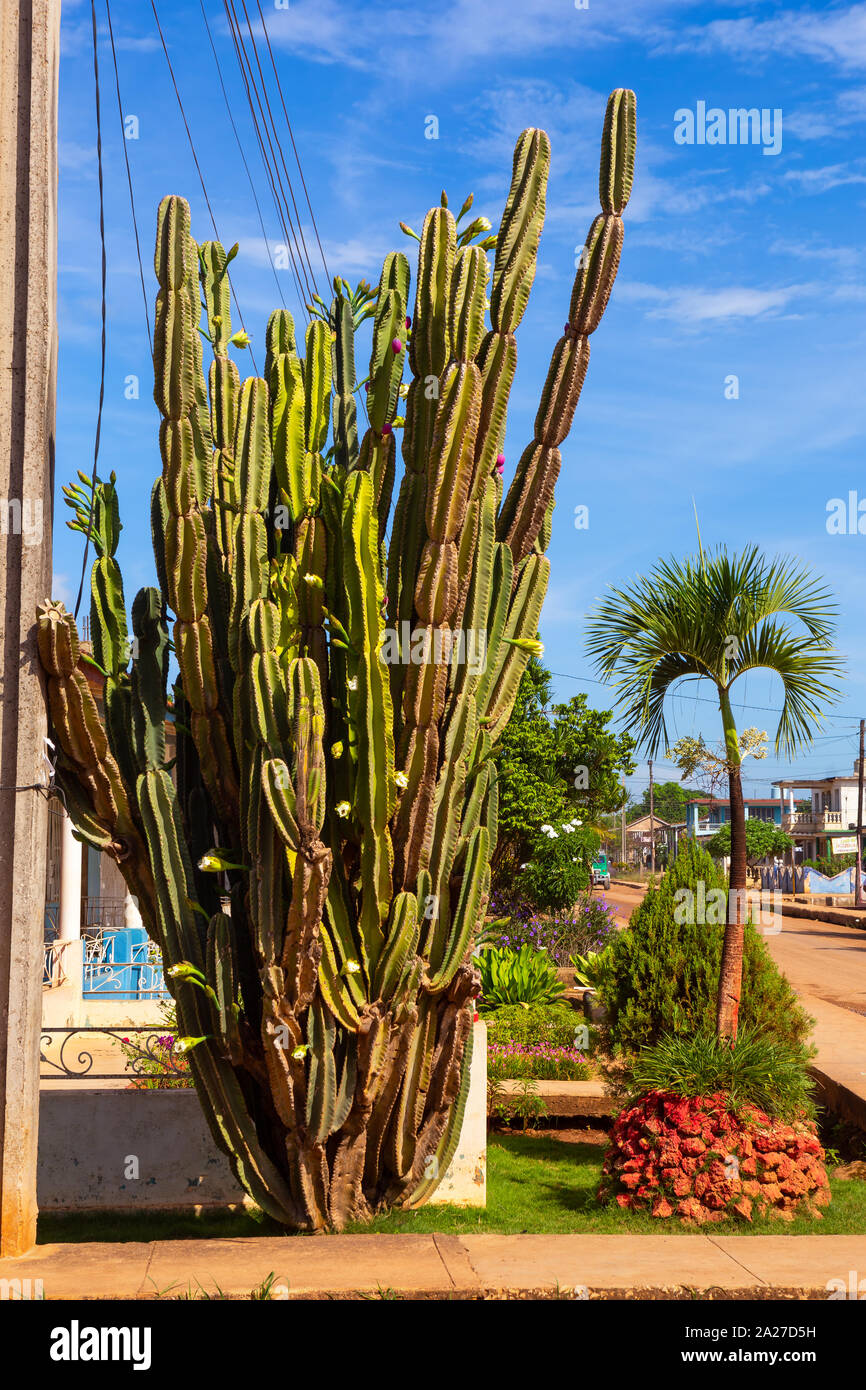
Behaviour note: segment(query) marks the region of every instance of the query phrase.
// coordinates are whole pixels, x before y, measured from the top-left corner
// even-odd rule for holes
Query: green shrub
[[[570,912],[580,896],[588,889],[590,878],[589,866],[600,842],[598,834],[590,828],[573,821],[557,827],[551,826],[544,827],[535,840],[530,859],[521,876],[520,889],[537,909],[558,914]]]
[[[814,1113],[812,1094],[815,1085],[808,1074],[808,1052],[803,1046],[795,1046],[764,1033],[741,1029],[733,1047],[714,1032],[701,1031],[692,1037],[671,1034],[639,1052],[630,1069],[629,1104],[633,1105],[651,1092],[666,1091],[686,1098],[711,1097],[722,1091],[734,1111],[746,1105],[756,1106],[771,1117],[791,1122]]]
[[[585,955],[578,954],[571,957],[570,964],[574,967],[575,975],[575,983],[597,991],[605,977],[608,966],[612,959],[613,943],[609,942],[602,950],[589,952]]]
[[[506,1004],[485,1015],[488,1044],[504,1045],[514,1043],[529,1046],[544,1044],[554,1047],[567,1047],[575,1045],[575,1038],[579,1028],[585,1026],[584,1018],[567,1004],[556,1003],[543,1005]]]
[[[483,1013],[504,1004],[542,1004],[554,1002],[563,995],[564,989],[558,978],[555,965],[547,954],[524,944],[519,951],[489,947],[481,951],[475,959],[481,975],[482,991],[478,1006]]]
[[[831,855],[817,858],[804,860],[802,867],[806,868],[810,867],[815,869],[826,877],[831,878],[856,864],[856,853],[841,855]]]
[[[691,838],[681,842],[679,854],[657,888],[652,886],[631,917],[629,928],[616,936],[597,991],[607,1010],[604,1039],[609,1049],[635,1053],[669,1033],[688,1036],[714,1031],[724,923],[676,922],[679,889],[688,889],[697,894],[701,882],[705,900],[713,889],[725,889],[725,880],[708,853]],[[748,924],[745,929],[740,1027],[767,1034],[794,1047],[805,1042],[812,1022],[797,1003],[795,993],[774,963],[760,934]]]

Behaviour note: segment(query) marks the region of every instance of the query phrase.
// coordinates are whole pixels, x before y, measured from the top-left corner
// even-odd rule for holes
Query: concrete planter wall
[[[246,1196],[232,1176],[228,1162],[214,1144],[195,1093],[191,1088],[157,1091],[89,1087],[74,1082],[65,1087],[43,1090],[40,1095],[37,1195],[40,1211],[135,1210],[217,1208],[245,1202]],[[471,1083],[464,1121],[455,1156],[432,1201],[484,1207],[486,1199],[486,1025],[476,1023]]]
[[[74,1083],[63,1089],[44,1090],[40,1096],[37,1196],[40,1211],[123,1210],[203,1207],[222,1207],[244,1201],[244,1193],[234,1180],[224,1155],[215,1147],[194,1090],[141,1091],[116,1088],[97,1089]]]

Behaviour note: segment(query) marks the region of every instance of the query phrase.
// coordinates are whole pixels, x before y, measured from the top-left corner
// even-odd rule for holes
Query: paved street
[[[827,923],[816,917],[799,918],[784,915],[782,932],[765,938],[771,954],[797,991],[804,996],[814,997],[866,1016],[866,932],[860,929]],[[643,888],[613,884],[606,897],[615,909],[618,921],[626,925],[630,915],[643,896]]]

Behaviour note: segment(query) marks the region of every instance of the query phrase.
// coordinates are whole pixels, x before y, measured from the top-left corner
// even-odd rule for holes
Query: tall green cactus
[[[330,307],[319,299],[300,354],[291,315],[280,310],[268,321],[264,377],[242,381],[229,350],[245,343],[230,331],[227,254],[219,244],[193,242],[187,203],[174,196],[160,204],[155,262],[158,285],[154,362],[163,472],[154,487],[152,517],[158,588],[142,590],[133,602],[131,668],[122,582],[114,555],[119,527],[114,482],[68,490],[76,526],[95,535],[91,612],[93,656],[82,655],[73,618],[53,601],[38,609],[39,648],[59,753],[56,778],[80,837],[115,857],[164,960],[197,1088],[212,1131],[253,1200],[285,1226],[313,1231],[427,1199],[452,1157],[467,1097],[473,1004],[480,983],[470,955],[487,907],[497,826],[497,781],[491,750],[508,719],[536,636],[548,575],[553,489],[597,328],[617,272],[634,160],[635,96],[617,90],[607,104],[599,185],[602,206],[581,257],[565,331],[554,350],[531,441],[503,502],[502,455],[518,328],[534,279],[551,150],[543,130],[522,133],[499,233],[477,218],[460,232],[445,198],[424,220],[411,319],[409,263],[401,252],[387,256],[377,289],[336,280]],[[368,378],[356,381],[356,332],[373,319]],[[398,428],[405,468],[391,516]],[[169,694],[170,619],[178,676]],[[201,338],[209,340],[214,357],[205,375]],[[91,684],[103,680],[103,717]]]

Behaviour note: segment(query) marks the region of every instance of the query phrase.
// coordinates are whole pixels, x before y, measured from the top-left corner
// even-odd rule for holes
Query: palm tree
[[[831,594],[807,567],[790,558],[767,559],[756,546],[730,557],[723,548],[705,555],[699,541],[699,554],[681,561],[671,558],[623,589],[613,588],[589,616],[588,650],[602,678],[619,692],[623,722],[650,756],[668,746],[664,699],[681,679],[710,679],[717,691],[724,735],[724,767],[729,783],[731,834],[730,897],[719,984],[717,1027],[719,1034],[735,1040],[741,986],[744,931],[741,906],[746,884],[745,812],[741,776],[742,750],[732,710],[731,689],[746,672],[768,667],[782,679],[784,699],[775,739],[776,752],[789,756],[811,741],[825,705],[836,699],[844,662],[833,649],[836,606]]]

